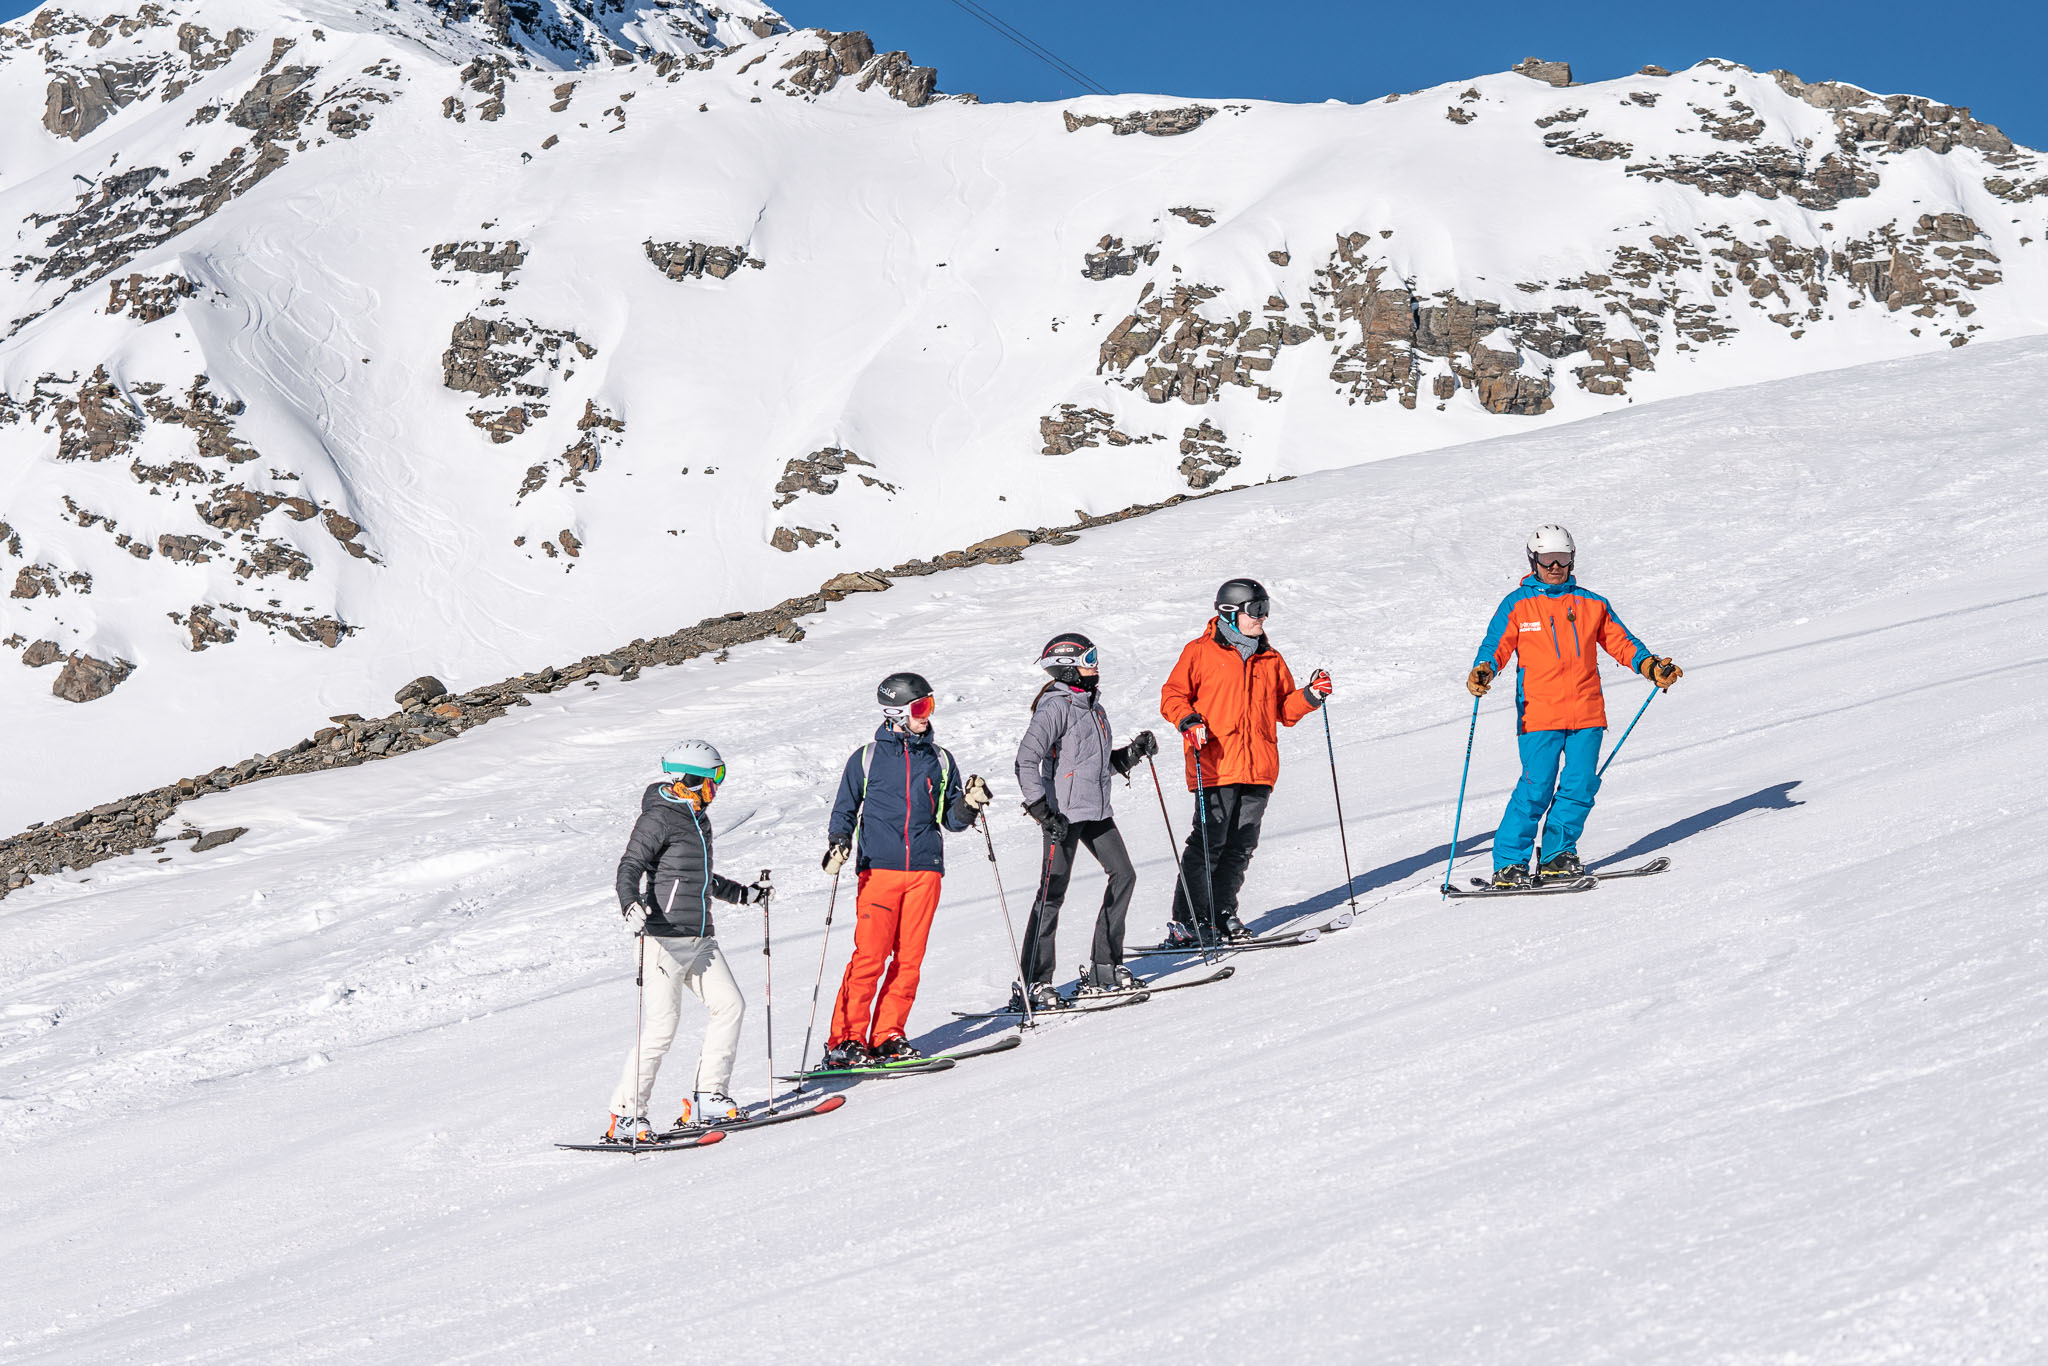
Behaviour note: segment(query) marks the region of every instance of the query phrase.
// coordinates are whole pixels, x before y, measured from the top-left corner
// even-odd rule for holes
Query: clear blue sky
[[[1985,0],[1960,6],[1886,0],[1717,0],[1699,4],[1470,0],[1455,6],[1352,0],[1146,0],[975,0],[1109,90],[1207,97],[1361,101],[1505,68],[1529,54],[1570,62],[1581,80],[1620,76],[1651,62],[1676,70],[1711,55],[1760,69],[1787,68],[1808,80],[1838,79],[1883,92],[1909,92],[1967,106],[2030,147],[2048,148],[2048,0]],[[947,0],[785,0],[779,6],[795,25],[869,31],[879,47],[905,49],[919,62],[937,67],[942,90],[976,92],[987,100],[1054,100],[1085,92]],[[131,0],[73,0],[66,6],[94,15],[132,10]],[[32,8],[16,0],[0,0],[0,17],[11,18]]]
[[[2048,148],[2048,0],[1991,0],[1955,5],[1868,0],[1718,0],[1696,4],[1469,0],[1453,6],[1354,0],[1149,0],[975,0],[1109,90],[1223,98],[1357,102],[1506,68],[1529,55],[1570,62],[1579,80],[1618,77],[1652,63],[1676,70],[1713,55],[1763,70],[1785,67],[1808,80],[1839,79],[1884,93],[1913,93],[1965,106],[2028,146]],[[1085,92],[947,0],[785,0],[777,6],[796,25],[867,30],[879,48],[904,48],[920,63],[937,67],[942,91],[974,91],[985,100],[1054,100]]]

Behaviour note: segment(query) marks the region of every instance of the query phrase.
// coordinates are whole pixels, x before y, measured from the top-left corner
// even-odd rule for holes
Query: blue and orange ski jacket
[[[829,825],[830,838],[847,840],[856,846],[856,869],[863,872],[871,867],[903,871],[944,871],[942,829],[963,832],[973,824],[975,812],[961,797],[963,781],[957,762],[938,744],[931,729],[920,735],[894,729],[885,723],[877,730],[874,742],[852,752],[845,766]]]
[[[1622,623],[1605,597],[1580,587],[1571,575],[1558,585],[1546,585],[1533,573],[1503,599],[1492,618],[1474,661],[1503,673],[1511,656],[1518,657],[1517,710],[1519,732],[1604,728],[1607,723],[1595,644],[1632,671],[1651,653]]]

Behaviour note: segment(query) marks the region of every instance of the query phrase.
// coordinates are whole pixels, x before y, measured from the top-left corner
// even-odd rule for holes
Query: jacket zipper
[[[698,812],[693,807],[691,814],[695,831],[699,840],[704,866],[704,876],[700,891],[700,917],[698,929],[698,937],[705,937],[705,930],[708,923],[708,891],[712,875],[709,850],[703,834],[701,820]]]
[[[1561,662],[1561,646],[1555,628],[1554,615],[1547,614],[1545,618],[1553,643],[1554,653],[1559,662]]]
[[[903,827],[904,847],[904,871],[910,871],[912,792],[912,780],[909,747],[907,743],[903,745],[904,759],[905,814]]]

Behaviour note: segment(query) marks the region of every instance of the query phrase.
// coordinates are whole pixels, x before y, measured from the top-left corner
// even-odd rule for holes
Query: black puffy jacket
[[[715,932],[708,901],[714,897],[730,903],[746,903],[749,889],[713,871],[713,833],[709,822],[689,799],[676,799],[667,783],[653,783],[646,789],[640,814],[617,869],[616,886],[622,910],[639,900],[651,908],[644,932],[655,937],[712,937]],[[651,876],[651,896],[642,891],[643,879]]]

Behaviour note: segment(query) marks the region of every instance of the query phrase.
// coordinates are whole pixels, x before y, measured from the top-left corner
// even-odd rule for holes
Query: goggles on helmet
[[[1268,598],[1256,598],[1240,604],[1225,605],[1219,609],[1234,618],[1239,615],[1246,615],[1260,619],[1269,617],[1271,604]]]
[[[723,783],[727,774],[727,766],[721,762],[708,774],[683,771],[671,772],[672,781],[678,782],[687,787],[692,787],[707,781],[715,786]]]
[[[885,716],[894,719],[908,718],[919,720],[929,719],[934,713],[936,706],[935,696],[928,695],[915,699],[905,706],[883,706],[881,710]]]
[[[1085,651],[1078,654],[1055,652],[1045,654],[1036,662],[1037,667],[1046,668],[1061,666],[1092,668],[1099,668],[1099,648],[1091,645]]]
[[[1573,563],[1573,556],[1565,553],[1546,553],[1533,556],[1533,562],[1537,567],[1549,569],[1570,568]]]

